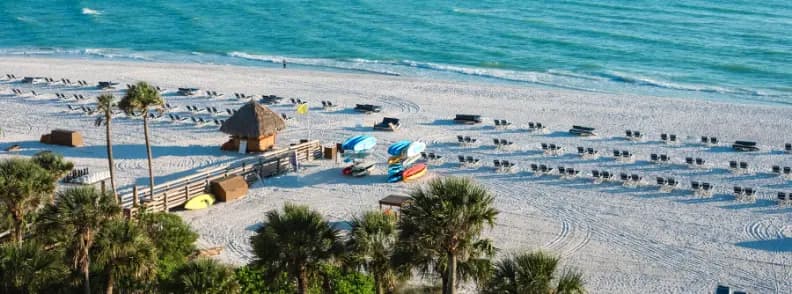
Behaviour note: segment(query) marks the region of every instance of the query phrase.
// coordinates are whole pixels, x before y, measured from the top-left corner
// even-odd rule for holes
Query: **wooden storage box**
[[[79,147],[84,145],[82,137],[80,133],[75,131],[63,130],[53,130],[49,137],[49,143],[51,144],[67,146],[75,147]]]
[[[240,176],[233,176],[213,181],[210,184],[210,188],[211,192],[219,201],[228,202],[244,197],[248,191],[248,185],[246,181]]]

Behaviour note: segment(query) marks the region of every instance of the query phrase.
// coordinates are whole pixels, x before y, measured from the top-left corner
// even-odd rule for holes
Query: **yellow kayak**
[[[188,210],[195,210],[204,209],[210,207],[215,201],[214,195],[209,194],[201,194],[189,200],[185,203],[184,208]]]
[[[401,156],[392,156],[387,160],[388,164],[393,164],[400,163],[403,159],[403,157]]]

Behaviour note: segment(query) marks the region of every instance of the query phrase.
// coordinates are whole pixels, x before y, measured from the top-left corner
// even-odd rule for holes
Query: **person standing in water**
[[[285,69],[286,67],[286,62],[284,58],[282,61],[283,68]]]

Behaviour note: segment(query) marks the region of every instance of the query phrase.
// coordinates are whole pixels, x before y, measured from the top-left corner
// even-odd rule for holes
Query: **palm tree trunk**
[[[116,201],[116,203],[120,203],[120,199],[118,197],[116,189],[115,180],[114,164],[112,148],[111,137],[111,119],[112,117],[108,109],[105,117],[106,123],[106,140],[108,161],[109,167],[110,179],[112,192]]]
[[[379,277],[375,277],[374,279],[375,287],[376,294],[384,294],[384,290],[382,285],[381,280]]]
[[[147,153],[148,165],[150,188],[149,192],[151,198],[153,198],[154,188],[154,179],[152,161],[152,153],[150,144],[149,140],[148,121],[148,113],[144,111],[143,115],[144,129],[145,145],[146,143]],[[168,210],[167,199],[166,198],[164,204],[166,213]]]
[[[298,275],[298,294],[306,294],[307,292],[307,285],[308,281],[307,272],[302,266],[299,270]]]
[[[453,253],[449,252],[448,255],[448,263],[446,275],[447,275],[447,285],[444,285],[444,294],[456,294],[455,288],[456,280],[457,262],[456,257]]]
[[[114,281],[110,265],[108,265],[105,271],[105,272],[107,279],[107,284],[105,293],[107,294],[111,294],[113,293],[114,285]]]
[[[18,244],[21,244],[23,240],[24,236],[23,237],[24,217],[18,211],[14,210],[10,212],[12,212],[14,225],[13,231],[14,229],[13,236],[14,240],[13,241]]]
[[[87,259],[86,262],[82,267],[83,276],[84,282],[84,294],[90,294],[91,292],[90,280],[89,273],[89,262]]]

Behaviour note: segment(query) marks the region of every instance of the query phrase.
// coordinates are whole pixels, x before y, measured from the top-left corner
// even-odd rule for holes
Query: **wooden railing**
[[[180,206],[195,196],[205,193],[211,181],[237,175],[241,176],[251,183],[256,180],[281,174],[293,169],[291,158],[295,156],[298,161],[311,161],[321,157],[322,147],[319,141],[308,141],[304,140],[300,143],[286,148],[268,152],[258,156],[243,159],[207,170],[188,176],[156,185],[152,193],[149,187],[141,187],[133,186],[130,191],[119,193],[121,200],[121,205],[128,216],[135,215],[141,208],[147,211],[164,211],[166,206],[169,209]]]

